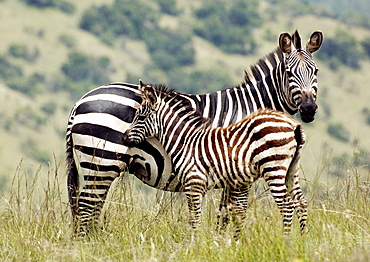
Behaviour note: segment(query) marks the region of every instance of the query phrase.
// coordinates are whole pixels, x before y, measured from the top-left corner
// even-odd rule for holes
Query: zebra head
[[[318,31],[313,32],[306,45],[307,46],[302,47],[301,38],[297,30],[291,37],[288,33],[281,33],[279,40],[279,46],[282,52],[285,53],[285,60],[282,64],[282,72],[283,86],[287,89],[283,91],[288,104],[291,108],[300,111],[302,121],[307,123],[313,121],[318,108],[316,103],[317,89],[318,91],[317,79],[318,67],[312,58],[312,54],[318,50],[322,44],[323,38],[322,32]]]
[[[130,127],[123,135],[122,141],[124,145],[132,147],[141,143],[148,137],[154,136],[157,132],[157,127],[155,115],[157,108],[158,103],[157,102],[156,89],[149,85],[143,84],[140,80],[140,87],[142,102],[137,111]]]

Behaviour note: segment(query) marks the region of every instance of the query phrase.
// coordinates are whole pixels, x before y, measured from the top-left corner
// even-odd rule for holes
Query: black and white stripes
[[[268,184],[272,195],[281,211],[283,217],[285,233],[289,233],[294,210],[296,207],[302,231],[306,226],[307,203],[299,186],[298,175],[298,165],[304,140],[303,130],[300,124],[281,112],[269,109],[259,110],[243,120],[224,128],[219,127],[211,128],[210,122],[200,116],[189,104],[185,99],[176,93],[161,86],[142,85],[142,90],[143,101],[131,126],[125,134],[123,140],[129,147],[139,144],[149,137],[153,136],[159,140],[173,161],[173,168],[180,181],[184,185],[183,190],[187,196],[190,215],[189,222],[195,229],[200,222],[201,204],[205,193],[211,188],[226,188],[223,197],[227,207],[226,213],[231,213],[237,225],[237,235],[239,231],[239,224],[244,217],[248,202],[248,194],[251,184],[259,178],[264,178]]]
[[[141,102],[137,85],[122,83],[116,83],[99,87],[89,92],[77,102],[71,112],[67,130],[67,156],[69,197],[76,230],[81,223],[80,231],[98,217],[112,181],[123,171],[127,170],[149,186],[160,189],[177,192],[183,187],[178,178],[172,171],[171,160],[157,139],[150,138],[138,146],[127,148],[121,144],[121,137],[131,123],[137,108]],[[255,65],[251,67],[251,73],[246,72],[244,79],[240,85],[213,93],[201,95],[188,95],[182,94],[201,115],[209,118],[213,127],[220,126],[224,127],[239,120],[260,108],[270,108],[286,112],[293,116],[300,110],[302,121],[309,122],[313,120],[317,109],[316,101],[317,87],[317,67],[313,60],[311,54],[319,48],[322,42],[322,32],[314,32],[305,47],[301,47],[297,44],[300,37],[296,31],[292,36],[286,33],[281,34],[279,40],[279,48],[262,59]],[[220,208],[224,209],[226,205],[222,204]]]

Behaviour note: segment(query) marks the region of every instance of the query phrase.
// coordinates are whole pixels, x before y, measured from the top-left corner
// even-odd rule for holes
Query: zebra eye
[[[319,71],[318,67],[317,69],[316,67],[314,74],[315,75],[317,75]]]

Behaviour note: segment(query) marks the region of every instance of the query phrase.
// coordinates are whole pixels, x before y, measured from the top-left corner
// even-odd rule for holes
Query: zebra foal
[[[222,201],[226,202],[236,227],[236,238],[240,231],[240,223],[243,221],[248,204],[248,196],[251,185],[254,181],[261,177],[265,179],[270,189],[272,195],[283,217],[284,233],[289,234],[294,211],[296,209],[302,232],[305,228],[307,215],[307,203],[299,186],[298,173],[301,150],[304,143],[304,135],[302,126],[284,113],[268,109],[259,110],[240,121],[227,127],[220,127],[212,128],[209,120],[203,117],[193,109],[190,103],[180,95],[164,86],[153,86],[141,84],[141,89],[143,102],[139,108],[132,124],[123,137],[123,143],[128,146],[134,146],[153,136],[158,139],[170,157],[177,160],[172,163],[174,172],[184,187],[180,190],[185,192],[188,202],[190,224],[195,230],[200,223],[201,208],[202,200],[206,192],[213,188],[226,188]]]

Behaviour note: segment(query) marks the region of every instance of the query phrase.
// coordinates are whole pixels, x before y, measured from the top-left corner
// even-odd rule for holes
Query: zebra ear
[[[323,35],[321,31],[316,31],[314,32],[313,32],[306,46],[306,50],[311,53],[313,53],[317,51],[320,48],[323,41]]]
[[[144,102],[146,99],[145,91],[148,85],[144,84],[140,78],[140,81],[139,88],[138,88],[140,92],[138,95],[139,96],[143,99]]]
[[[292,36],[292,39],[294,47],[298,50],[302,48],[301,39],[300,35],[299,34],[298,30],[297,29]]]
[[[154,92],[154,88],[150,85],[144,84],[140,79],[140,84],[139,89],[142,93],[143,102],[144,101],[145,101],[150,104],[153,109],[156,107],[157,103],[157,99]]]
[[[282,52],[288,54],[290,54],[292,50],[292,40],[291,36],[287,33],[282,33],[279,38],[279,46]]]

